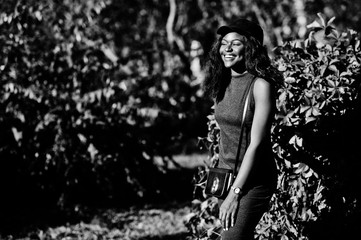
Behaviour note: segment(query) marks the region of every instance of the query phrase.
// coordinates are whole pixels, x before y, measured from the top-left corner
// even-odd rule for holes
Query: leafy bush
[[[358,171],[360,165],[358,149],[360,142],[355,136],[360,133],[359,121],[360,117],[360,101],[358,95],[360,91],[360,39],[355,31],[350,30],[340,33],[332,26],[333,19],[327,22],[320,16],[320,20],[308,25],[312,29],[307,40],[303,42],[286,43],[276,49],[274,63],[284,75],[284,87],[279,89],[277,103],[278,112],[272,129],[273,147],[279,170],[277,190],[271,201],[271,208],[263,217],[256,229],[255,236],[259,239],[334,239],[345,238],[348,232],[356,231],[361,213],[360,200],[361,202],[360,181]],[[206,167],[200,170],[196,180],[196,191],[197,197],[194,201],[194,210],[188,219],[188,227],[197,239],[214,239],[220,227],[217,217],[216,199],[208,198],[203,194]],[[211,163],[217,162],[218,156],[218,132],[213,115],[209,119],[209,134],[205,140],[211,153]]]
[[[146,40],[129,42],[133,36],[115,36],[112,32],[119,23],[111,22],[107,14],[115,14],[117,9],[108,1],[97,0],[91,1],[76,0],[71,3],[54,1],[6,1],[2,6],[4,10],[0,16],[0,47],[2,54],[0,58],[0,127],[2,134],[0,145],[0,168],[1,181],[6,187],[3,194],[8,195],[7,204],[23,203],[25,198],[34,203],[40,202],[57,203],[61,206],[77,203],[95,204],[100,202],[131,203],[138,199],[160,196],[164,179],[171,176],[153,162],[156,156],[168,161],[174,153],[181,151],[182,145],[199,131],[201,125],[195,121],[206,107],[200,100],[199,85],[192,84],[189,76],[184,73],[187,68],[178,55],[173,53],[161,34],[156,31],[154,45]],[[120,4],[121,9],[127,9],[128,2]],[[145,28],[137,29],[138,33],[147,32]],[[136,47],[145,49],[142,55]],[[125,42],[131,45],[116,47]],[[131,16],[138,16],[137,11]]]

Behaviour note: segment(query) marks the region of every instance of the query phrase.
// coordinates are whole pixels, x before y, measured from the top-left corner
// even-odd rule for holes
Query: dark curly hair
[[[219,53],[221,42],[223,36],[220,36],[213,46],[209,54],[206,64],[206,77],[204,83],[205,93],[215,100],[217,102],[221,101],[224,97],[225,91],[231,80],[231,70],[225,67]],[[279,86],[282,80],[282,75],[271,63],[271,61],[267,53],[267,49],[263,46],[252,36],[246,36],[245,47],[245,62],[247,71],[255,76],[262,78],[271,83],[275,86]]]

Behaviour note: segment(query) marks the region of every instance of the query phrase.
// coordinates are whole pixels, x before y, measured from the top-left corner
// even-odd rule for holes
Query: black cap
[[[260,44],[263,44],[263,31],[261,27],[257,24],[246,19],[239,19],[229,24],[231,25],[222,26],[217,30],[217,34],[224,36],[229,33],[232,32],[236,32],[242,35],[248,36],[252,36],[260,42]]]

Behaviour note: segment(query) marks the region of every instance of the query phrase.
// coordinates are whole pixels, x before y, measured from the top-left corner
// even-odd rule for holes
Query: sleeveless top
[[[248,89],[250,89],[249,102],[246,114],[241,144],[240,155],[238,160],[237,171],[241,165],[243,158],[251,140],[251,131],[255,107],[255,103],[253,93],[253,88],[255,80],[255,76],[247,72],[243,74],[232,78],[225,92],[224,98],[219,102],[215,104],[215,118],[220,128],[219,157],[218,167],[232,169],[235,167],[236,158],[240,135],[243,110],[247,95]],[[249,179],[250,181],[247,180],[247,184],[266,184],[270,183],[274,184],[277,178],[276,167],[272,150],[271,139],[268,140],[262,146],[259,152],[257,152],[257,159],[253,168]]]

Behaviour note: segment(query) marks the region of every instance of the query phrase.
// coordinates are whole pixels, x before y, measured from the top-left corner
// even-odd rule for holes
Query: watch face
[[[240,188],[235,188],[234,191],[237,195],[238,194],[240,193]]]

